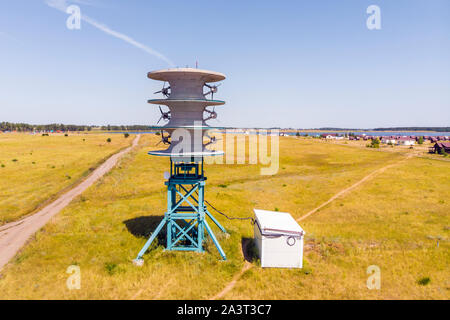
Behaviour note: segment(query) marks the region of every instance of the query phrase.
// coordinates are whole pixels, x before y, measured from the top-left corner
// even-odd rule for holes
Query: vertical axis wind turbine
[[[217,114],[214,109],[209,111],[206,107],[224,105],[224,101],[213,99],[213,94],[218,92],[218,85],[211,84],[225,79],[225,75],[221,73],[205,70],[190,68],[174,68],[148,72],[148,78],[164,82],[163,89],[154,93],[161,93],[166,98],[147,100],[151,104],[159,105],[161,117],[158,121],[164,120],[168,123],[161,127],[151,127],[161,131],[161,142],[169,147],[165,150],[148,151],[149,155],[170,157],[170,174],[165,184],[167,188],[167,210],[162,220],[143,247],[134,261],[140,266],[143,262],[142,257],[148,249],[160,231],[166,226],[166,250],[174,250],[204,252],[203,243],[207,232],[217,248],[222,259],[226,260],[226,256],[205,217],[210,218],[223,233],[227,232],[208,210],[204,199],[206,179],[203,168],[203,157],[223,155],[223,151],[212,150],[206,147],[215,142],[215,138],[208,135],[207,130],[213,129],[206,124],[206,120],[217,119]],[[170,110],[165,112],[161,109],[161,105],[167,106]],[[202,142],[205,137],[210,139],[207,143]],[[211,99],[205,98],[211,93]],[[204,94],[204,86],[208,91]]]

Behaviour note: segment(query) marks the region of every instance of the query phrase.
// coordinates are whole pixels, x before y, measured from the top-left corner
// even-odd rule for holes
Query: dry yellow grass
[[[305,270],[252,269],[248,271],[225,298],[237,299],[248,298],[252,299],[265,298],[268,291],[273,299],[428,299],[448,299],[450,295],[449,268],[449,238],[450,182],[448,178],[450,167],[448,163],[438,161],[418,159],[411,159],[389,169],[342,199],[338,199],[327,207],[302,221],[302,226],[308,233],[305,244]],[[381,290],[368,290],[366,286],[367,267],[371,265],[378,265],[381,270]],[[422,278],[428,278],[432,281],[425,286],[418,283]]]
[[[67,137],[62,134],[58,134],[47,136],[24,134],[0,134],[0,225],[17,219],[32,212],[45,201],[54,198],[61,190],[74,184],[110,155],[127,146],[131,143],[132,137],[125,139],[123,135],[88,134],[71,134]],[[105,142],[108,137],[112,139],[110,143]]]
[[[162,246],[154,246],[144,257],[145,263],[142,268],[134,267],[131,262],[159,221],[165,210],[166,195],[162,174],[168,167],[168,159],[151,157],[146,154],[158,139],[154,136],[143,136],[141,148],[126,156],[117,167],[49,223],[3,272],[0,281],[0,299],[46,299],[51,298],[74,299],[205,299],[213,297],[225,287],[245,265],[240,251],[242,239],[253,237],[252,226],[246,221],[230,221],[212,212],[231,234],[228,239],[215,229],[229,260],[222,262],[214,246],[208,241],[206,254],[163,251]],[[305,247],[305,268],[301,270],[261,269],[255,261],[252,268],[245,272],[224,298],[252,299],[347,298],[448,298],[448,224],[449,163],[431,160],[411,159],[386,171],[302,221],[302,226],[307,232]],[[326,201],[340,190],[353,184],[374,170],[403,159],[404,155],[323,143],[312,139],[280,138],[280,170],[275,176],[261,176],[257,165],[206,165],[207,182],[206,199],[231,216],[250,216],[254,208],[291,212],[297,218]],[[371,264],[379,264],[382,274],[382,289],[374,292],[366,288],[366,267]],[[65,269],[72,264],[81,266],[81,290],[67,290]],[[431,283],[425,286],[417,284],[419,277],[431,277]],[[441,239],[440,246],[435,248],[438,235]]]

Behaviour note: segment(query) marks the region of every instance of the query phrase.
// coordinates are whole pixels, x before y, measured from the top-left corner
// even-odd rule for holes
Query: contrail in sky
[[[168,63],[172,67],[176,66],[171,60],[162,54],[155,50],[137,41],[126,35],[111,29],[107,26],[103,24],[98,22],[91,18],[81,13],[81,20],[82,20],[100,30],[112,36],[122,40],[162,60]],[[51,7],[55,9],[59,10],[65,13],[68,6],[65,0],[45,0],[46,4]],[[76,3],[82,3],[82,1],[73,1]]]

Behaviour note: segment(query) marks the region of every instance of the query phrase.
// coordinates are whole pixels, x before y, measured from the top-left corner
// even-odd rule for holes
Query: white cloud
[[[122,33],[118,32],[99,22],[81,13],[81,20],[91,25],[107,34],[124,41],[142,50],[147,53],[152,55],[168,63],[172,67],[176,66],[171,60],[164,55],[157,51],[145,45]],[[46,4],[51,7],[55,9],[59,10],[65,13],[68,6],[66,0],[45,0]],[[80,0],[75,0],[71,2],[82,4],[86,4],[93,5],[92,1]]]

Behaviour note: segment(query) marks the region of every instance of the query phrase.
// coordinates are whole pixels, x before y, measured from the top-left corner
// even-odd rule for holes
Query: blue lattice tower
[[[209,146],[215,144],[215,138],[210,136],[209,130],[220,128],[207,126],[206,121],[218,117],[213,107],[223,105],[225,101],[212,99],[219,85],[210,84],[225,79],[224,75],[220,73],[206,70],[187,68],[176,68],[148,72],[148,78],[155,80],[164,81],[162,90],[155,92],[163,94],[163,98],[147,100],[151,104],[158,105],[161,113],[161,120],[169,122],[161,127],[153,127],[161,132],[161,142],[169,146],[164,150],[152,150],[149,155],[170,157],[170,174],[168,179],[165,183],[167,187],[167,210],[162,220],[137,256],[134,263],[139,264],[143,263],[142,257],[162,229],[166,227],[166,250],[174,250],[204,252],[203,246],[206,234],[210,237],[224,260],[226,256],[207,221],[207,217],[215,223],[221,231],[227,232],[206,208],[205,201],[205,184],[206,178],[203,171],[203,159],[207,156],[215,156],[224,155],[223,151],[211,150]],[[160,105],[168,106],[169,111],[163,111]],[[211,99],[207,99],[207,95],[211,95]],[[210,139],[205,144],[204,139]],[[212,110],[206,108],[212,106]]]
[[[153,233],[139,253],[136,259],[140,259],[145,253],[161,230],[166,226],[166,250],[174,250],[204,252],[203,243],[205,236],[205,231],[210,237],[224,260],[226,256],[215,236],[206,218],[207,215],[218,227],[221,231],[226,233],[226,231],[208,210],[204,202],[205,184],[206,178],[203,173],[203,161],[200,163],[174,163],[171,159],[171,174],[169,179],[164,184],[167,185],[167,210],[163,219]]]

